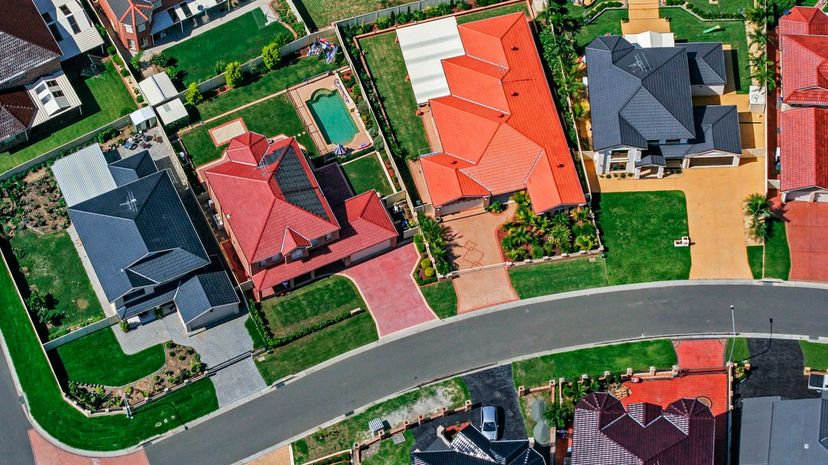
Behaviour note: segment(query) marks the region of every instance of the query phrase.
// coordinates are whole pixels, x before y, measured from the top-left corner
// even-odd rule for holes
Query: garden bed
[[[6,180],[0,183],[0,222],[2,226],[0,232],[8,238],[13,238],[16,233],[29,229],[42,234],[54,233],[65,230],[69,225],[69,219],[66,207],[66,203],[62,196],[55,179],[48,166],[43,166]]]

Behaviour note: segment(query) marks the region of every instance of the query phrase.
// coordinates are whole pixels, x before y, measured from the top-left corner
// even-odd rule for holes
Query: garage
[[[393,239],[388,239],[390,240],[385,241],[363,250],[355,253],[350,257],[352,263],[357,262],[363,259],[370,257],[386,250],[393,246]]]
[[[468,198],[449,203],[437,209],[437,215],[442,216],[463,211],[479,208],[482,209],[484,205],[485,197],[479,198]]]
[[[688,158],[688,167],[711,167],[734,166],[734,156],[730,155],[731,156],[718,156],[702,157]]]

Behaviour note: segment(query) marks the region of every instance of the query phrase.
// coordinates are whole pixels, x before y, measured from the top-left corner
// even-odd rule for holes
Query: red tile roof
[[[457,26],[466,54],[443,60],[443,67],[451,95],[430,100],[432,113],[444,153],[421,157],[421,163],[432,203],[438,207],[462,198],[504,194],[526,188],[537,213],[560,207],[586,203],[583,192],[528,23],[523,13],[516,13]]]
[[[291,250],[339,230],[339,226],[296,140],[292,138],[281,139],[271,144],[261,135],[247,133],[232,139],[225,156],[220,162],[207,166],[201,173],[215,202],[219,205],[239,246],[241,258],[251,264]],[[300,205],[291,202],[276,178],[287,152],[282,153],[259,166],[259,159],[279,153],[282,149],[291,149],[298,160],[302,171],[296,174],[306,176],[311,192],[321,203],[327,218],[307,210]]]
[[[791,108],[781,113],[780,126],[781,176],[781,188],[782,192],[817,186],[828,189],[828,121],[828,108]]]
[[[782,95],[784,103],[803,105],[828,105],[828,17],[820,10],[815,8],[797,7],[779,21],[782,55]]]

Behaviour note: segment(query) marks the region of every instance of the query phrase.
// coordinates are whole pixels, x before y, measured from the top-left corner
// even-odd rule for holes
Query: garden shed
[[[133,125],[137,131],[144,131],[157,125],[157,118],[155,113],[151,107],[147,106],[139,109],[130,114],[130,118]]]

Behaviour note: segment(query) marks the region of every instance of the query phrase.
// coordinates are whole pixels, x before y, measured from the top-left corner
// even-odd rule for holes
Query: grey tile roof
[[[737,106],[704,106],[694,108],[694,118],[696,122],[696,137],[687,142],[691,145],[687,154],[697,154],[715,150],[737,154],[741,154],[742,150]]]
[[[157,167],[146,149],[145,150],[130,156],[114,161],[108,165],[109,170],[117,186],[121,186],[129,183],[158,171]]]
[[[175,297],[175,302],[183,321],[189,322],[215,307],[231,304],[236,304],[240,302],[230,279],[225,271],[198,272],[182,282]]]
[[[411,465],[545,465],[545,460],[541,454],[529,447],[528,440],[509,440],[491,441],[484,437],[475,427],[468,425],[455,436],[449,448],[430,447],[424,451],[414,451],[411,455]]]
[[[135,10],[134,5],[150,5],[149,11],[152,11],[152,0],[106,0],[115,14],[116,17],[121,18],[127,13],[131,13],[124,21],[131,23],[131,17],[134,16],[135,24],[140,24],[149,21],[141,14],[135,14],[134,11]],[[151,14],[149,19],[151,21]]]
[[[636,167],[657,166],[666,166],[666,161],[664,157],[659,155],[655,155],[649,154],[651,155],[644,156],[640,161],[636,162]]]
[[[208,264],[209,260],[205,250],[177,194],[167,171],[160,171],[70,207],[69,214],[109,301],[113,301],[131,290],[146,284],[147,280],[160,284],[172,277],[178,277]]]
[[[131,301],[117,308],[117,313],[121,319],[126,319],[154,309],[155,308],[173,301],[175,295],[178,287],[178,282],[173,282],[158,287],[151,293]]]
[[[689,71],[690,83],[693,85],[725,85],[727,77],[723,51],[721,43],[707,42],[699,43],[686,43],[676,44],[676,46],[684,48],[687,52],[689,64]]]

